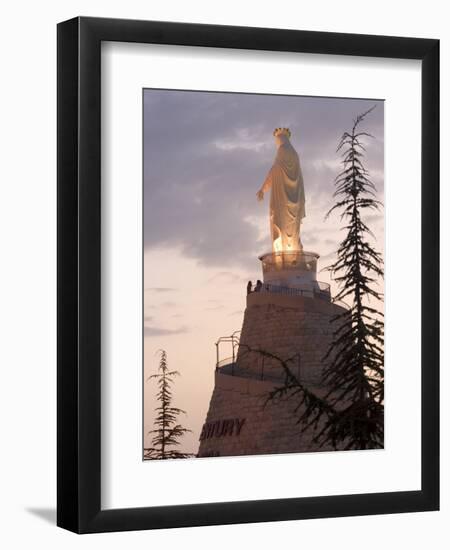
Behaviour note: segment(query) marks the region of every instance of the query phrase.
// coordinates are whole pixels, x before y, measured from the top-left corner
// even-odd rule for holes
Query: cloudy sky
[[[354,117],[376,104],[362,128],[375,137],[365,142],[367,151],[366,164],[383,202],[384,108],[383,101],[369,100],[158,90],[144,90],[144,140],[144,374],[146,379],[158,366],[156,351],[163,347],[167,352],[170,367],[181,372],[174,391],[176,405],[188,411],[183,423],[193,431],[185,438],[183,450],[196,453],[199,433],[206,414],[213,385],[216,339],[241,328],[247,281],[262,278],[258,256],[271,250],[268,216],[269,196],[260,204],[255,195],[272,164],[275,154],[273,128],[288,126],[292,134],[291,142],[299,154],[305,183],[306,215],[302,225],[302,239],[305,249],[320,253],[319,269],[331,263],[341,235],[339,216],[334,216],[324,222],[324,216],[333,203],[333,181],[340,170],[340,155],[335,151],[341,134],[351,127]],[[151,380],[144,382],[144,433],[152,428],[155,386]],[[377,249],[384,251],[383,212],[369,216],[367,220],[375,235]],[[318,279],[332,283],[326,273],[320,273]],[[224,348],[223,357],[230,355]]]

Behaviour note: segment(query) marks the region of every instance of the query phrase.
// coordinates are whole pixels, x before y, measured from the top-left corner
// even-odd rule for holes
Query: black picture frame
[[[75,532],[85,533],[255,522],[438,510],[439,506],[439,40],[425,39],[179,23],[78,17],[58,24],[58,121],[57,132],[58,154],[58,290],[57,463],[57,525]],[[422,262],[421,377],[421,490],[413,491],[215,503],[101,510],[101,240],[100,223],[101,201],[100,179],[101,171],[100,129],[101,125],[100,53],[102,41],[145,43],[391,58],[416,59],[422,61],[422,238],[421,245],[427,259]]]

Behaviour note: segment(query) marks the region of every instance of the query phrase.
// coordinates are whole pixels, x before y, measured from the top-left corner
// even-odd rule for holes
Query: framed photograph
[[[438,510],[439,502],[439,40],[81,17],[58,24],[58,526],[80,533]]]

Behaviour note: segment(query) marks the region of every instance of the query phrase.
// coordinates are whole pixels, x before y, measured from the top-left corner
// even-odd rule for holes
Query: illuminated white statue
[[[305,216],[305,197],[303,179],[298,155],[290,142],[290,132],[288,128],[277,128],[273,133],[277,147],[277,151],[274,163],[257,195],[259,201],[263,201],[264,193],[271,189],[270,212],[270,227],[272,240],[273,252],[289,252],[302,250],[302,245],[300,237],[300,227],[301,221]]]

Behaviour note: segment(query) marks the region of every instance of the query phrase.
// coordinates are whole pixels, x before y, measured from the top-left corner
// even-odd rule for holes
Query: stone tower
[[[302,383],[319,395],[324,395],[328,388],[321,386],[322,372],[324,367],[323,358],[329,346],[334,328],[330,324],[331,318],[346,311],[342,307],[331,302],[329,285],[317,281],[316,275],[318,254],[300,250],[291,252],[274,252],[261,256],[263,276],[263,282],[247,295],[247,303],[239,343],[235,334],[229,338],[236,353],[231,359],[223,361],[217,360],[214,388],[205,422],[200,437],[198,457],[247,455],[330,450],[326,447],[319,448],[312,440],[314,434],[310,431],[300,434],[295,400],[267,401],[268,392],[282,385],[284,380],[284,370],[279,361],[262,355],[260,349],[289,362],[289,367]]]

